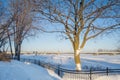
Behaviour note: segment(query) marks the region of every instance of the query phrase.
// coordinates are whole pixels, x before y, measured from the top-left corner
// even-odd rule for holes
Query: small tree
[[[120,0],[43,0],[43,1],[43,4],[42,4],[38,4],[38,2],[42,1],[42,0],[34,0],[34,3],[35,1],[37,8],[34,10],[40,13],[42,18],[43,19],[47,20],[53,23],[59,23],[63,25],[64,26],[63,31],[57,31],[63,33],[64,33],[71,42],[73,47],[74,53],[74,58],[76,66],[76,70],[81,70],[80,54],[79,52],[83,49],[87,41],[96,37],[106,32],[110,32],[110,31],[118,28],[119,26],[120,28],[120,21],[119,23],[120,17]],[[42,7],[39,7],[39,5],[41,6],[42,5]]]

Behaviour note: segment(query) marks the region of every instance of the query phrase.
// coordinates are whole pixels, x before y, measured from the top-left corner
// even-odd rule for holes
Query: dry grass
[[[10,54],[5,54],[7,53],[3,52],[1,53],[0,54],[0,61],[6,61],[10,62],[11,58],[10,60],[11,56]]]

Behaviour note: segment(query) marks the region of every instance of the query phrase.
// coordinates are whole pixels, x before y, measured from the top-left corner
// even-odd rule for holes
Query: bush
[[[10,62],[11,58],[11,55],[9,54],[5,54],[7,53],[4,52],[0,53],[0,61],[6,61]]]

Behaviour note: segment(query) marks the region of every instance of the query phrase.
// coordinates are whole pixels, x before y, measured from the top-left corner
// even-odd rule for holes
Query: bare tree
[[[6,23],[3,23],[3,19],[5,15],[5,10],[4,5],[2,1],[0,1],[0,52],[6,51],[5,50],[5,45],[7,44],[8,40],[6,37],[7,35],[5,34],[6,30],[5,32],[5,27],[3,25]]]
[[[63,25],[64,27],[62,31],[57,31],[63,33],[64,33],[69,40],[71,41],[74,51],[74,58],[76,66],[76,70],[81,70],[80,53],[80,52],[84,47],[87,41],[96,37],[106,32],[111,32],[111,31],[116,29],[119,27],[120,27],[120,7],[120,0],[43,0],[43,1],[43,5],[38,3],[42,0],[33,0],[37,7],[34,11],[38,12],[42,15],[40,17],[43,19],[47,20],[53,23],[59,23]],[[41,6],[42,5],[42,7],[39,7],[39,5]]]
[[[21,60],[20,59],[21,45],[25,37],[29,34],[31,30],[35,29],[35,26],[34,28],[32,23],[33,21],[33,13],[31,13],[32,5],[30,1],[31,0],[11,0],[10,2],[10,6],[11,16],[15,16],[14,17],[13,21],[14,20],[11,26],[12,30],[13,28],[14,38],[14,43],[15,53],[15,57],[17,60]]]
[[[10,48],[11,54],[13,57],[12,45],[11,41],[12,43],[11,37],[14,33],[9,31],[11,30],[10,25],[12,24],[14,16],[10,16],[9,13],[7,6],[6,8],[4,2],[0,2],[1,3],[0,6],[0,38],[1,46],[0,44],[1,47],[6,48],[7,51],[9,47]],[[4,50],[2,52],[6,50],[4,49]],[[6,46],[7,44],[7,48]]]
[[[9,44],[10,49],[12,57],[13,55],[12,46],[11,41],[11,37],[10,36],[14,34],[9,32],[10,29],[9,28],[12,22],[12,19],[10,17],[9,20],[8,20],[3,24],[1,26],[1,34],[0,32],[1,36],[0,34],[1,39],[0,37],[1,41],[1,46],[5,46],[5,44],[6,43],[10,43]],[[3,42],[4,44],[2,44]],[[5,42],[5,43],[4,43],[4,42]]]

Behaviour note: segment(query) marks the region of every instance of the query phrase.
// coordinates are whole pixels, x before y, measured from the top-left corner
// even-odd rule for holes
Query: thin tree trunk
[[[9,41],[10,49],[12,58],[13,58],[13,54],[12,47],[11,40],[8,29],[7,28],[7,33]]]
[[[17,58],[18,54],[18,46],[15,42],[14,46],[15,44],[15,59],[19,59]]]

